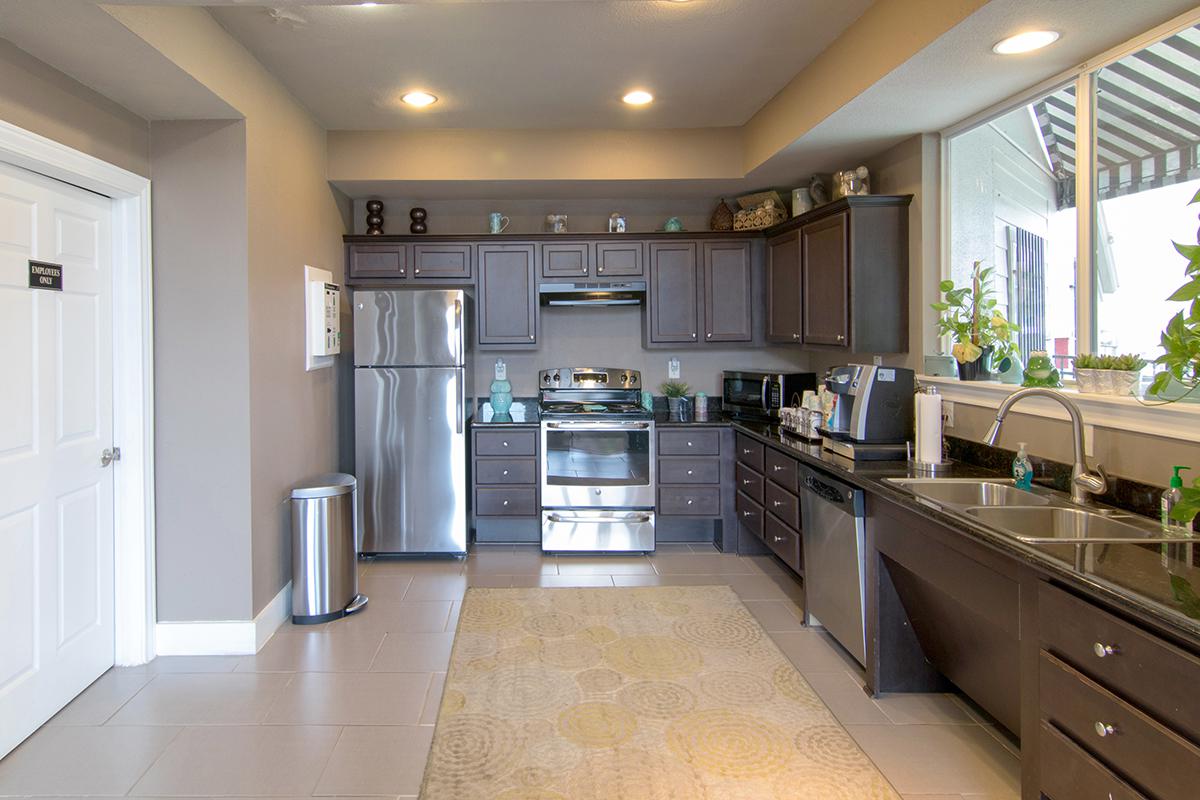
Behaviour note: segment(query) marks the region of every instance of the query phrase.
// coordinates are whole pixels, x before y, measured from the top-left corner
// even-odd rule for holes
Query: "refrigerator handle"
[[[461,368],[454,371],[455,375],[454,379],[456,383],[455,398],[456,396],[456,434],[463,434],[464,418],[465,414],[464,410],[465,398],[465,368]]]
[[[463,323],[463,304],[461,299],[455,299],[454,303],[455,307],[456,337],[455,335],[456,355],[456,363],[460,366],[465,366],[465,343],[464,345],[465,333]]]

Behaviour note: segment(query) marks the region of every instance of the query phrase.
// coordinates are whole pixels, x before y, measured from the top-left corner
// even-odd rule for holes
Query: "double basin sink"
[[[1035,544],[1090,543],[1148,543],[1194,541],[1198,538],[1187,534],[1170,534],[1143,517],[1099,508],[1084,508],[1072,505],[1066,495],[1038,487],[1031,491],[1017,488],[1012,480],[991,478],[981,479],[935,478],[892,478],[887,481],[906,490],[917,498],[970,516],[1023,542]]]

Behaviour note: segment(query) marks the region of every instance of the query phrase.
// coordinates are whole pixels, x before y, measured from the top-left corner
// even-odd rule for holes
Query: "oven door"
[[[654,425],[652,421],[631,421],[601,420],[592,421],[544,420],[541,425],[541,493],[543,508],[653,508],[655,503],[655,456]]]
[[[767,418],[771,416],[772,377],[768,374],[725,371],[723,377],[722,405],[725,412],[744,417]]]

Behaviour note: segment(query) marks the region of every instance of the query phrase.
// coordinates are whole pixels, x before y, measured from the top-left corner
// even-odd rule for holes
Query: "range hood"
[[[645,281],[629,281],[625,282],[576,282],[542,283],[539,288],[540,304],[548,306],[597,306],[638,305],[642,303],[645,297],[647,285]]]

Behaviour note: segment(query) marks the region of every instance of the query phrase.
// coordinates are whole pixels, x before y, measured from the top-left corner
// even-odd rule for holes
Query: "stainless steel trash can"
[[[358,593],[356,562],[356,480],[352,475],[331,473],[317,476],[296,486],[291,492],[293,541],[293,585],[292,618],[295,624],[323,623],[358,611],[366,606],[367,598]]]

